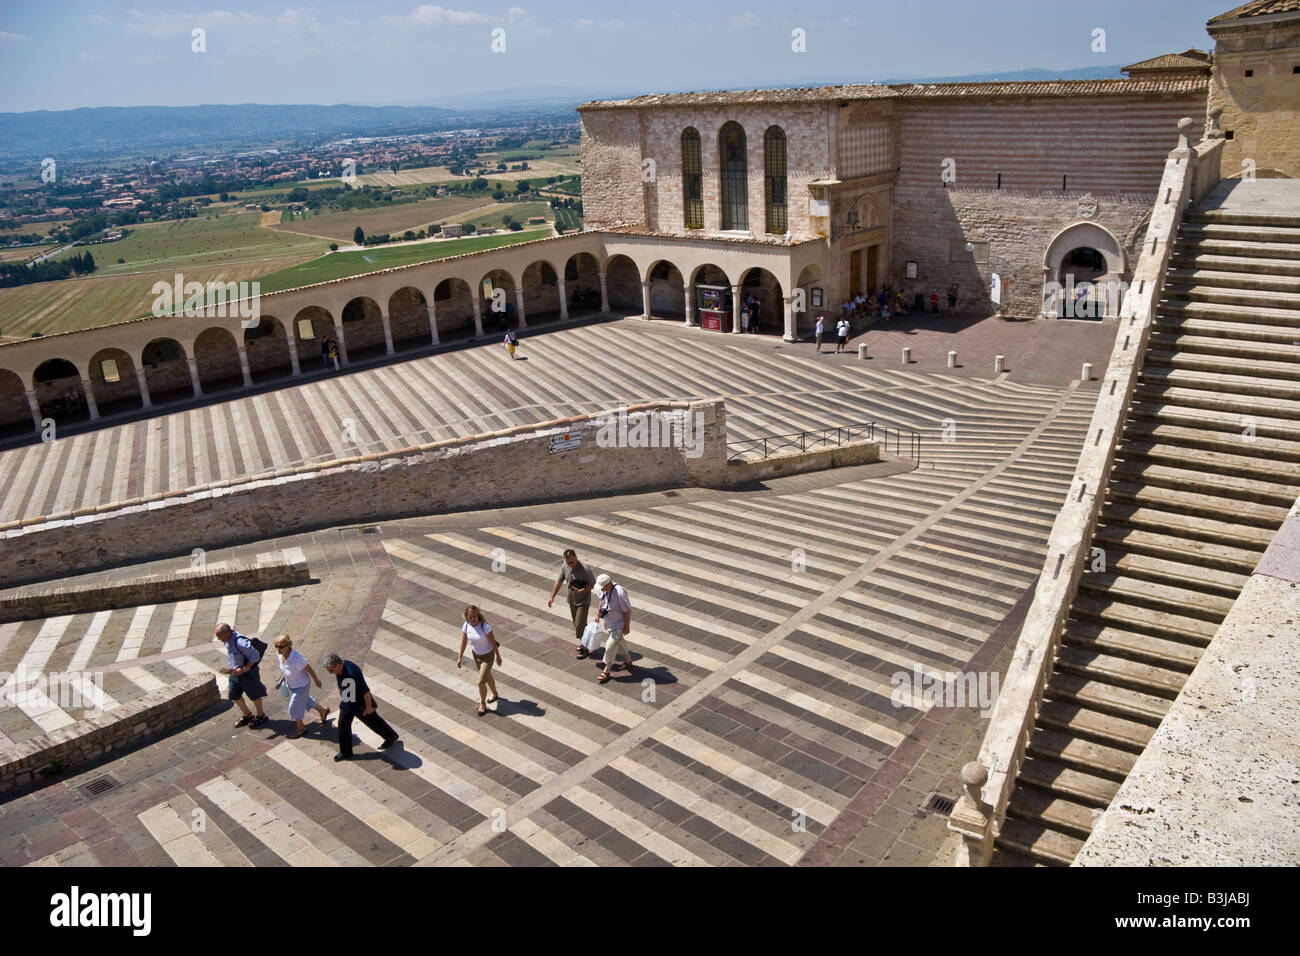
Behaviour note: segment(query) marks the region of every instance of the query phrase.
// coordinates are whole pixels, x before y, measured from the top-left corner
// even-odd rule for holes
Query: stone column
[[[651,287],[651,282],[647,280],[642,282],[643,316],[644,319],[651,319],[651,297],[650,293]]]
[[[472,294],[472,301],[474,312],[475,333],[477,337],[484,337],[484,332],[482,318],[482,314],[481,300],[478,294]]]
[[[35,392],[31,389],[25,389],[25,393],[34,424],[37,431],[42,430],[42,416],[39,404],[37,400]]]
[[[145,371],[142,367],[136,367],[135,372],[142,403],[142,408],[149,409],[153,407],[149,391]]]
[[[244,387],[250,387],[253,383],[251,377],[250,369],[247,357],[246,347],[241,345],[237,349],[243,380]]]
[[[394,354],[394,348],[389,315],[385,312],[381,310],[381,320],[383,328],[385,341],[386,354],[390,356]]]
[[[289,351],[292,373],[295,377],[301,375],[301,370],[297,348],[296,333],[291,319],[290,324],[285,326],[286,339]]]
[[[427,306],[427,312],[432,344],[436,345],[440,344],[437,324],[436,303],[434,300],[430,300]]]
[[[607,275],[602,271],[599,275],[599,279],[601,298],[601,309],[602,313],[608,313],[610,310],[607,289]]]
[[[340,367],[346,365],[349,361],[343,328],[341,319],[334,319],[334,324],[335,336],[338,346],[338,350]]]
[[[518,328],[522,330],[527,328],[524,301],[524,294],[522,288],[516,288],[515,292],[518,321]]]
[[[557,291],[559,299],[560,321],[567,321],[569,317],[568,310],[565,280],[561,278],[557,278]]]
[[[685,319],[685,326],[689,328],[696,326],[693,304],[693,285],[687,285],[684,289]]]
[[[742,287],[734,284],[731,288],[733,295],[732,322],[733,326],[732,333],[737,334],[741,333],[740,322],[740,314],[742,306],[741,301],[741,291]]]
[[[784,296],[784,332],[783,339],[787,342],[795,342],[797,337],[796,332],[797,332],[795,318],[792,306],[794,301],[792,296]]]
[[[95,421],[99,420],[100,416],[93,393],[93,389],[89,378],[82,378],[81,382],[90,420]]]
[[[197,397],[203,396],[203,393],[198,372],[196,358],[192,356],[187,358],[187,362],[189,369],[193,395]]]

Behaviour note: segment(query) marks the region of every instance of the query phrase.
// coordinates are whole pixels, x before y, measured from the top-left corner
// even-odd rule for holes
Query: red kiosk
[[[699,323],[702,329],[729,333],[732,329],[732,296],[729,286],[695,285]]]

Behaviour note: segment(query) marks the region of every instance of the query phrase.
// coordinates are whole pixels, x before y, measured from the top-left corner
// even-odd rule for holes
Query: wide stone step
[[[1062,637],[1063,644],[1148,663],[1189,674],[1203,654],[1204,647],[1102,625],[1094,621],[1069,620]]]
[[[1036,868],[1059,867],[1059,863],[1047,863],[1007,847],[998,845],[995,840],[995,848],[989,863],[989,868]]]
[[[1127,577],[1121,574],[1087,572],[1081,576],[1080,585],[1082,591],[1158,611],[1199,619],[1218,625],[1232,607],[1234,599],[1201,592],[1190,588]]]
[[[1154,507],[1129,505],[1121,502],[1112,502],[1105,506],[1103,514],[1106,521],[1175,535],[1189,539],[1248,549],[1256,549],[1262,554],[1271,540],[1274,531],[1198,516],[1190,516]]]
[[[1090,834],[1094,821],[1100,814],[1098,809],[1039,788],[1035,786],[1018,784],[1012,794],[1007,809],[1008,817],[1038,824],[1051,829],[1084,838]]]
[[[1193,245],[1175,251],[1171,259],[1171,266],[1179,270],[1224,272],[1236,274],[1258,274],[1273,277],[1300,277],[1300,262],[1269,257],[1257,257],[1234,255],[1223,255],[1200,250]]]
[[[1255,438],[1263,437],[1289,441],[1300,435],[1300,420],[1294,420],[1250,414],[1244,415],[1215,409],[1195,408],[1164,402],[1157,403],[1143,400],[1135,402],[1130,409],[1131,418],[1190,428],[1234,434],[1248,443],[1252,431]]]
[[[1300,228],[1274,220],[1250,224],[1192,219],[1188,218],[1183,221],[1179,235],[1179,243],[1194,242],[1199,243],[1210,239],[1244,242],[1263,242],[1271,244],[1294,245],[1300,249]]]
[[[1107,549],[1102,551],[1106,563],[1100,571],[1116,573],[1135,579],[1185,588],[1202,593],[1211,594],[1235,601],[1244,586],[1247,576],[1166,559],[1144,554]]]
[[[1226,546],[1128,526],[1118,522],[1110,523],[1102,522],[1094,533],[1093,546],[1141,553],[1164,559],[1248,576],[1252,573],[1262,555],[1261,551]]]
[[[1158,486],[1177,489],[1190,489],[1200,493],[1229,499],[1235,496],[1240,501],[1261,503],[1276,509],[1287,510],[1299,494],[1296,485],[1213,473],[1179,466],[1158,464],[1134,458],[1117,460],[1112,469],[1111,480],[1127,480],[1150,486]]]
[[[1208,644],[1217,629],[1217,624],[1200,619],[1157,610],[1080,589],[1070,609],[1071,616],[1082,621],[1094,621],[1104,625],[1140,633],[1147,633],[1160,638],[1188,643]]]
[[[1226,270],[1171,268],[1167,271],[1164,292],[1169,296],[1172,291],[1181,294],[1193,287],[1206,286],[1218,289],[1246,289],[1261,292],[1279,292],[1300,295],[1300,275],[1271,275],[1264,273],[1246,273]]]
[[[1272,461],[1163,443],[1126,439],[1116,455],[1124,460],[1141,460],[1194,470],[1286,484],[1295,474],[1295,463],[1286,460]]]
[[[1186,487],[1176,488],[1113,480],[1106,486],[1109,499],[1132,505],[1146,505],[1187,515],[1216,519],[1229,516],[1242,523],[1270,530],[1278,528],[1289,512],[1285,509],[1208,494],[1189,491]]]
[[[1300,341],[1300,329],[1293,326],[1235,322],[1175,315],[1157,311],[1153,327],[1153,335],[1166,330],[1235,341],[1292,345]]]
[[[1201,238],[1186,242],[1180,235],[1180,245],[1194,247],[1198,253],[1221,256],[1237,256],[1260,259],[1300,260],[1300,243],[1248,239],[1244,237],[1234,238]]]
[[[1063,762],[1047,758],[1028,756],[1023,762],[1017,782],[1030,784],[1074,799],[1087,804],[1104,808],[1117,792],[1121,781],[1078,770]]]
[[[1166,283],[1161,292],[1161,302],[1182,303],[1188,302],[1242,306],[1258,308],[1273,308],[1294,311],[1300,308],[1300,293],[1252,288],[1221,286],[1209,284],[1189,284]]]
[[[1169,699],[1114,685],[1082,675],[1059,671],[1053,673],[1047,688],[1047,695],[1051,700],[1075,702],[1079,705],[1130,719],[1148,721],[1154,724],[1162,719],[1172,703]]]
[[[1288,404],[1272,398],[1240,396],[1219,391],[1164,385],[1148,382],[1137,384],[1133,398],[1134,404],[1195,408],[1262,420],[1273,420],[1300,423],[1300,403]]]
[[[1218,374],[1234,379],[1238,377],[1253,379],[1282,379],[1291,387],[1279,395],[1300,399],[1300,372],[1293,361],[1282,359],[1265,360],[1252,357],[1248,363],[1236,358],[1201,354],[1155,347],[1149,347],[1145,357],[1146,365]]]
[[[1031,735],[1028,745],[1028,753],[1034,757],[1059,762],[1077,770],[1121,782],[1131,770],[1138,755],[1131,750],[1112,747],[1052,728],[1037,727]]]
[[[1166,364],[1146,365],[1140,373],[1140,383],[1158,387],[1179,387],[1224,393],[1234,397],[1266,397],[1282,404],[1271,413],[1276,416],[1287,417],[1300,412],[1300,384],[1282,379],[1240,374],[1230,374],[1170,367]]]
[[[995,841],[995,845],[1000,848],[1007,848],[1025,855],[1036,861],[1052,865],[1067,866],[1075,860],[1085,841],[1057,830],[1050,829],[1038,823],[1008,817]]]
[[[1063,671],[1100,680],[1116,686],[1171,699],[1177,696],[1188,676],[1185,672],[1172,670],[1076,646],[1063,645],[1058,651],[1057,666]]]
[[[1040,704],[1037,721],[1039,726],[1057,728],[1067,733],[1101,741],[1113,746],[1133,749],[1140,752],[1148,743],[1156,728],[1150,721],[1137,721],[1091,709],[1069,701],[1055,700],[1045,700]]]
[[[1215,223],[1244,226],[1266,226],[1300,227],[1300,215],[1290,213],[1286,211],[1275,211],[1243,213],[1237,209],[1216,208],[1194,208],[1187,211],[1184,217],[1185,221],[1199,223]]]
[[[1258,460],[1300,462],[1300,441],[1262,437],[1256,428],[1252,439],[1245,426],[1236,434],[1196,427],[1191,428],[1175,424],[1139,419],[1130,421],[1125,425],[1124,441],[1134,440],[1142,443],[1153,442],[1206,451],[1245,460],[1237,466],[1245,469],[1245,461],[1257,462]]]
[[[1248,371],[1258,362],[1290,362],[1300,367],[1300,331],[1292,333],[1294,342],[1253,342],[1221,337],[1196,335],[1183,332],[1156,331],[1150,337],[1149,348],[1164,352],[1176,352],[1187,355],[1212,356],[1226,359],[1238,368],[1243,361],[1251,365],[1242,371]]]
[[[1172,316],[1182,316],[1276,326],[1300,327],[1300,312],[1283,308],[1277,308],[1258,306],[1243,306],[1218,303],[1206,303],[1186,301],[1172,301],[1160,304],[1159,311]]]

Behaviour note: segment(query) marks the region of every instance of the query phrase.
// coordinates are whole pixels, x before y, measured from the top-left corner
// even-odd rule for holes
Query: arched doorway
[[[1096,223],[1084,222],[1069,226],[1055,236],[1045,252],[1044,260],[1042,316],[1092,319],[1118,316],[1123,276],[1127,267],[1120,244],[1110,232]]]
[[[559,301],[558,276],[554,267],[548,261],[540,260],[530,264],[523,272],[521,280],[524,294],[525,314],[526,320],[530,326],[559,321]]]
[[[690,287],[692,294],[692,308],[695,314],[689,318],[693,324],[699,324],[703,329],[727,332],[731,331],[734,318],[731,280],[726,271],[710,262],[696,267],[690,279]]]
[[[470,287],[463,279],[450,278],[441,281],[435,288],[434,295],[438,333],[440,341],[444,342],[473,337],[476,333],[474,318],[473,298]]]
[[[79,371],[72,362],[58,358],[45,361],[33,372],[33,387],[42,418],[51,418],[58,424],[85,421],[90,417]]]
[[[361,296],[350,300],[342,311],[341,321],[348,359],[351,362],[387,353],[381,310],[372,298]]]
[[[299,358],[300,368],[305,371],[323,369],[326,365],[327,358],[322,354],[321,344],[322,339],[332,339],[336,335],[333,319],[328,310],[318,306],[309,306],[299,310],[294,319],[294,339]]]
[[[751,307],[749,332],[757,334],[784,335],[784,303],[782,287],[774,275],[765,269],[756,267],[746,271],[741,282],[741,308]]]
[[[201,390],[207,393],[222,390],[243,387],[243,378],[236,342],[230,330],[219,327],[212,327],[201,333],[195,340],[194,353]]]
[[[116,348],[108,348],[100,351],[91,358],[88,369],[92,392],[100,416],[140,409],[143,405],[133,360],[127,352]]]
[[[833,314],[828,315],[822,271],[819,265],[814,264],[805,267],[800,273],[796,285],[792,307],[793,325],[792,334],[797,341],[802,335],[812,335],[815,329],[815,321],[819,314],[832,319],[838,318]]]
[[[568,301],[568,310],[571,317],[584,314],[599,313],[601,302],[599,283],[599,266],[595,257],[588,253],[577,253],[569,258],[565,267],[565,290]]]
[[[393,293],[388,302],[390,328],[395,350],[406,348],[417,348],[432,345],[432,338],[429,325],[428,306],[424,295],[418,288],[406,286]]]
[[[262,315],[257,325],[244,330],[243,337],[251,379],[256,382],[289,376],[293,373],[288,343],[283,326],[274,316]]]
[[[642,290],[639,271],[633,261],[626,255],[619,254],[611,257],[605,264],[606,288],[608,303],[611,311],[624,315],[640,315],[643,311]]]
[[[158,404],[192,398],[193,388],[187,358],[180,342],[170,338],[159,338],[148,343],[141,352],[141,364],[145,372],[146,385],[153,403]]]
[[[0,437],[10,437],[30,434],[34,427],[31,411],[26,397],[26,390],[22,380],[16,373],[6,369],[0,369]]]
[[[659,260],[650,269],[647,276],[650,286],[650,298],[651,314],[655,317],[681,321],[685,316],[685,282],[681,272],[675,265],[667,260]]]
[[[483,277],[476,292],[481,297],[481,314],[485,331],[503,332],[508,328],[516,328],[518,324],[518,313],[515,294],[516,286],[513,277],[505,270],[493,270]]]

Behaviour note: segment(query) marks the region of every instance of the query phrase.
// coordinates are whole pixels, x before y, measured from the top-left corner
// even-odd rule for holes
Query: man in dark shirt
[[[336,677],[341,697],[338,725],[340,753],[335,756],[336,761],[352,759],[352,739],[351,728],[353,720],[357,719],[383,739],[380,749],[387,749],[399,740],[399,735],[377,712],[371,692],[358,665],[342,659],[334,652],[325,657],[325,668]]]
[[[551,607],[561,584],[568,583],[568,601],[576,637],[579,642],[576,655],[579,660],[588,656],[588,650],[581,644],[583,633],[587,624],[594,578],[577,558],[576,553],[573,549],[566,549],[563,553],[564,562],[548,600],[548,607]]]

